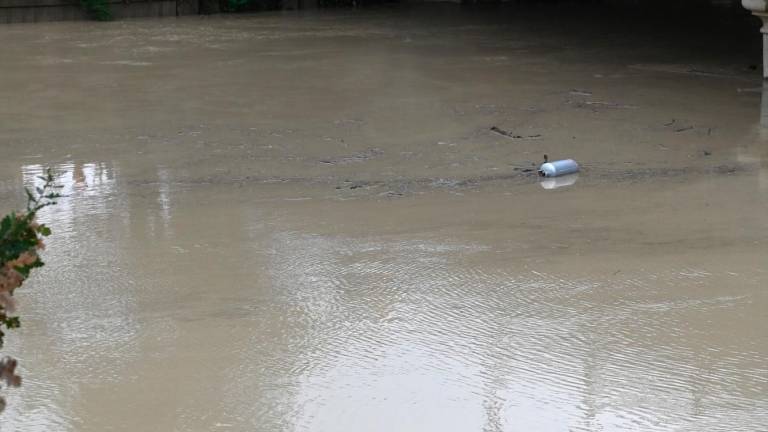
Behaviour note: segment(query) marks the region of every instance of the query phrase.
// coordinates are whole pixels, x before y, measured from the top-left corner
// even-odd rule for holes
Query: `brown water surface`
[[[23,206],[21,187],[31,185],[47,165],[58,169],[67,198],[41,216],[53,229],[42,268],[19,293],[24,328],[10,335],[4,351],[20,358],[26,383],[7,393],[9,406],[0,419],[2,431],[700,431],[760,431],[768,422],[768,134],[760,126],[760,78],[748,66],[755,53],[738,34],[720,44],[689,39],[674,29],[638,33],[604,18],[549,20],[545,9],[457,13],[453,7],[108,22],[0,26],[0,211]],[[544,189],[532,170],[545,154],[581,161],[583,172],[560,188]]]

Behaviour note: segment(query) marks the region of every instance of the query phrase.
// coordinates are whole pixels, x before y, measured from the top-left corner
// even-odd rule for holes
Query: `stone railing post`
[[[742,0],[743,7],[751,11],[753,15],[757,16],[762,20],[763,24],[761,31],[763,35],[763,75],[764,79],[768,79],[768,0]]]

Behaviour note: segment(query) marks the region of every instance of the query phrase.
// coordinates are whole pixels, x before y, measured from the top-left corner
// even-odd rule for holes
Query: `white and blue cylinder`
[[[565,159],[551,162],[547,162],[541,165],[538,172],[540,176],[547,177],[556,177],[579,172],[579,166],[577,162],[571,159]]]

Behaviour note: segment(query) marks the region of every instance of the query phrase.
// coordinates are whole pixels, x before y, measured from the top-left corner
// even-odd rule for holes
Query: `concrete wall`
[[[86,13],[80,4],[79,0],[0,0],[0,24],[7,23],[37,22],[48,21],[77,20],[87,19]],[[198,14],[198,0],[132,0],[128,2],[118,1],[110,1],[110,8],[115,19],[152,16],[156,17]]]

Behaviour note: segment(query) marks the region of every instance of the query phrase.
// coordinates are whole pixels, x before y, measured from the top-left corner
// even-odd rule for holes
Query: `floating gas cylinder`
[[[571,159],[560,160],[549,162],[545,159],[545,163],[541,165],[538,171],[539,175],[543,177],[557,177],[565,175],[577,173],[580,169],[578,163]]]

